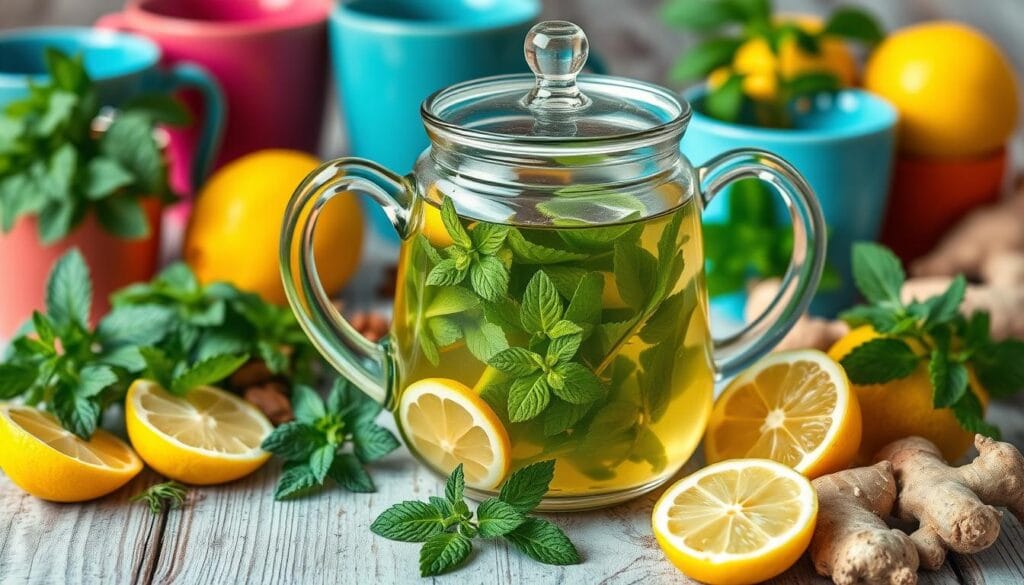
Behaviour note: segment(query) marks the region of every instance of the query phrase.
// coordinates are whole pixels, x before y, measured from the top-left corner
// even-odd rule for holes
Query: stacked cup
[[[998,200],[1007,165],[1007,143],[1016,125],[1018,105],[1017,86],[1011,66],[995,44],[978,31],[957,23],[935,21],[896,31],[877,48],[866,67],[865,88],[889,100],[900,113],[898,153],[882,238],[907,264],[930,251],[947,231],[971,209]]]

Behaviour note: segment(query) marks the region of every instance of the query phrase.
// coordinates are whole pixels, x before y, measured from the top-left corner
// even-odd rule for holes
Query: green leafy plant
[[[9,103],[0,119],[0,227],[6,234],[20,217],[37,217],[39,237],[46,244],[65,238],[92,210],[105,230],[123,238],[141,238],[149,235],[151,226],[139,201],[149,196],[168,201],[174,199],[167,183],[166,163],[154,133],[155,124],[186,124],[188,114],[170,98],[147,95],[123,105],[106,130],[98,131],[92,125],[102,111],[96,90],[85,69],[81,55],[71,57],[55,49],[47,49],[45,59],[51,82],[31,85],[26,98]]]
[[[477,507],[476,518],[464,499],[465,481],[461,463],[451,474],[447,480],[443,497],[432,497],[427,501],[405,501],[394,505],[380,514],[370,527],[374,533],[390,540],[423,543],[420,553],[420,574],[424,577],[439,575],[451,571],[464,563],[471,553],[473,538],[501,538],[529,557],[544,564],[559,565],[578,564],[580,558],[575,546],[557,526],[546,520],[529,514],[540,503],[553,477],[555,461],[547,460],[526,466],[512,474],[504,483],[498,497],[485,500]]]
[[[840,362],[855,384],[879,384],[907,377],[922,364],[926,364],[933,391],[934,408],[951,408],[963,429],[998,437],[998,429],[984,420],[981,403],[969,387],[969,369],[973,369],[984,388],[994,396],[1008,395],[1024,388],[1024,342],[1014,339],[993,342],[989,333],[989,315],[984,312],[976,312],[966,318],[959,311],[968,284],[962,275],[957,276],[946,291],[931,298],[904,303],[900,296],[906,277],[899,260],[891,251],[877,244],[859,243],[853,247],[853,274],[857,287],[869,304],[855,307],[840,316],[852,326],[869,325],[884,336],[857,346]]]
[[[188,494],[188,488],[182,484],[176,481],[168,481],[152,485],[142,492],[132,497],[130,500],[134,502],[139,501],[145,502],[152,514],[160,514],[166,509],[179,509],[183,506]]]
[[[777,61],[783,45],[794,42],[799,51],[815,56],[821,54],[823,38],[839,38],[872,46],[884,37],[884,31],[872,16],[861,10],[849,7],[839,8],[831,14],[820,31],[810,32],[793,21],[773,17],[771,0],[668,0],[662,9],[662,17],[669,24],[700,35],[702,39],[698,44],[681,55],[671,73],[673,79],[681,82],[694,81],[720,69],[726,72],[725,79],[711,88],[703,105],[709,115],[730,122],[740,121],[746,110],[754,109],[759,125],[785,127],[789,125],[788,107],[794,98],[807,94],[838,89],[840,78],[826,67],[817,67],[786,76],[779,66],[768,72],[757,71],[757,75],[767,74],[771,97],[758,94],[754,100],[745,89],[746,77],[754,73],[731,68],[738,50],[752,39],[764,40]]]
[[[363,466],[380,458],[399,447],[400,443],[390,431],[376,424],[375,419],[382,409],[379,405],[351,387],[347,381],[338,378],[334,384],[326,402],[311,388],[300,385],[293,389],[292,404],[296,420],[277,427],[264,441],[261,448],[285,459],[285,467],[275,492],[275,498],[279,500],[291,499],[321,488],[328,478],[349,491],[362,493],[375,491],[374,482]],[[345,444],[351,444],[351,451],[345,451]]]
[[[0,366],[0,401],[21,396],[27,405],[42,406],[54,414],[64,427],[86,440],[94,433],[104,408],[122,400],[131,381],[146,375],[162,383],[170,391],[180,395],[195,387],[223,381],[253,355],[266,356],[269,369],[291,374],[310,370],[314,352],[288,310],[271,306],[259,298],[222,283],[201,287],[185,265],[172,265],[151,283],[135,285],[114,294],[114,309],[91,328],[92,286],[88,265],[76,249],[65,254],[53,267],[46,288],[46,312],[36,312],[13,340]]]

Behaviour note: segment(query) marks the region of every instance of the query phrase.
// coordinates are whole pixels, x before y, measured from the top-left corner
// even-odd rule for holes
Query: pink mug
[[[192,62],[202,65],[217,78],[226,95],[227,115],[223,143],[214,168],[250,152],[268,148],[287,148],[316,153],[319,143],[324,111],[328,59],[327,55],[326,20],[333,4],[332,0],[285,0],[270,2],[251,0],[129,0],[123,11],[100,17],[97,27],[132,31],[149,37],[162,48],[165,63]],[[201,186],[189,184],[186,166],[177,161],[190,161],[199,137],[194,129],[171,131],[172,185],[181,192],[192,192]],[[186,93],[183,97],[194,115],[202,116],[202,100]]]

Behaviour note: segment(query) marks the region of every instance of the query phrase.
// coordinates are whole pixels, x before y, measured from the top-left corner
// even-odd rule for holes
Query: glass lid
[[[525,74],[491,77],[459,84],[440,90],[423,102],[422,113],[427,125],[458,132],[468,131],[474,135],[529,140],[592,140],[606,138],[620,138],[664,132],[679,132],[691,116],[689,106],[678,99],[668,90],[655,85],[624,78],[601,75],[579,75],[587,60],[589,48],[586,36],[580,27],[567,21],[547,21],[535,25],[527,35],[524,46],[525,58],[534,75]]]

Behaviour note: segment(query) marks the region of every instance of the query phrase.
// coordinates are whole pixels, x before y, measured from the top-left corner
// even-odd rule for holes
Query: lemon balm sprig
[[[969,377],[972,370],[986,390],[995,395],[1005,395],[1024,389],[1024,341],[1012,339],[995,342],[990,336],[989,317],[986,312],[976,312],[966,318],[959,310],[968,285],[963,275],[958,275],[944,292],[926,299],[904,302],[900,294],[906,278],[899,260],[890,250],[877,244],[859,243],[853,247],[853,274],[856,285],[869,304],[855,307],[840,316],[852,326],[869,325],[884,336],[857,346],[840,361],[853,383],[860,384],[879,384],[907,377],[923,362],[927,364],[935,408],[950,408],[963,428],[969,431],[998,437],[999,429],[984,421],[982,406],[977,396],[969,390]]]

